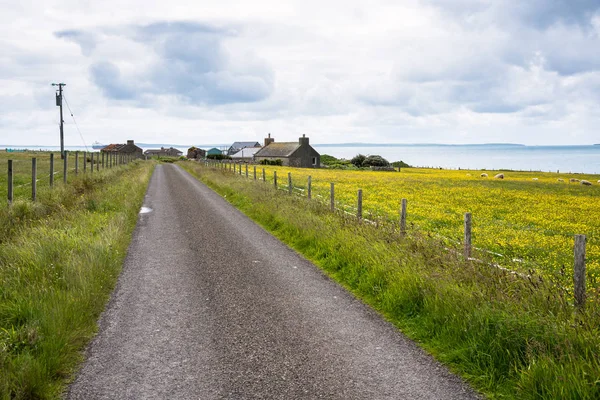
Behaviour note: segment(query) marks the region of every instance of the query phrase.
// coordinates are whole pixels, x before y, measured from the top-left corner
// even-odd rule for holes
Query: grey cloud
[[[129,84],[129,83],[123,80],[119,68],[115,65],[109,62],[100,62],[92,65],[90,69],[92,80],[103,92],[107,97],[119,100],[130,100],[135,98],[138,94]]]
[[[84,56],[90,56],[97,44],[98,40],[96,34],[92,32],[87,32],[79,30],[65,30],[63,31],[55,32],[55,36],[59,38],[63,38],[71,41],[79,45]]]
[[[600,10],[600,3],[596,0],[508,0],[500,2],[494,2],[478,0],[459,0],[455,1],[439,0],[425,0],[425,4],[430,4],[451,15],[460,17],[471,22],[478,17],[484,20],[507,25],[513,24],[531,26],[537,29],[544,30],[558,23],[569,25],[576,25],[585,26],[589,25],[591,17]]]
[[[138,60],[123,60],[136,66],[135,73],[122,73],[112,60],[102,60],[93,64],[90,69],[94,83],[101,88],[107,97],[120,100],[134,100],[141,105],[146,101],[147,95],[173,95],[190,104],[222,104],[255,102],[263,100],[270,96],[274,90],[274,73],[265,61],[252,57],[234,57],[223,47],[223,39],[237,36],[235,30],[191,22],[161,22],[143,26],[128,26],[118,30],[104,31],[117,47],[119,40],[132,40],[146,47],[156,61],[144,63]],[[79,39],[86,36],[84,32],[67,33],[61,35]]]
[[[534,1],[521,2],[515,7],[523,20],[528,23],[540,29],[545,29],[557,23],[561,23],[570,25],[573,24],[584,26],[589,24],[591,16],[600,9],[600,3],[596,0],[532,0]]]

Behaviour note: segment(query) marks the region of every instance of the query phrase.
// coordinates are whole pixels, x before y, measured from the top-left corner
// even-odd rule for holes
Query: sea
[[[402,161],[412,166],[419,167],[451,169],[496,170],[534,171],[572,173],[600,174],[600,145],[558,146],[534,146],[515,144],[484,144],[462,145],[427,144],[382,144],[349,143],[345,144],[311,144],[321,154],[326,154],[339,158],[350,159],[358,154],[369,155],[379,155],[391,162]],[[4,149],[58,151],[58,146],[38,146],[34,145],[20,146],[0,145],[0,151]],[[185,154],[191,145],[159,144],[136,143],[144,150],[165,147],[175,147]],[[227,148],[228,144],[195,144],[196,147],[208,149],[214,147],[222,149]],[[91,146],[64,146],[67,151],[92,151]]]

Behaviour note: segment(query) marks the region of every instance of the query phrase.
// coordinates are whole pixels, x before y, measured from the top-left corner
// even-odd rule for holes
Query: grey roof
[[[260,146],[260,143],[255,141],[251,142],[234,142],[231,147],[232,148],[240,149],[248,147],[255,147]]]
[[[257,157],[288,157],[294,153],[300,146],[299,142],[273,142],[264,147],[254,155]]]
[[[244,148],[232,155],[230,156],[233,158],[246,158],[251,157],[261,149],[260,147],[250,147],[248,148]]]

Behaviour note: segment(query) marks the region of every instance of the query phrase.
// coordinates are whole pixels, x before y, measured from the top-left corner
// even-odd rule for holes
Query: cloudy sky
[[[541,145],[560,144],[588,144],[600,142],[600,2],[596,0],[309,0],[243,1],[239,0],[150,2],[146,0],[51,0],[23,2],[0,0],[3,12],[0,30],[0,144],[58,145],[58,114],[51,82],[66,82],[65,95],[86,144],[123,142],[128,138],[147,143],[201,144],[253,140],[261,141],[268,131],[279,141],[290,141],[305,133],[313,143],[367,142],[376,143],[474,143],[507,142]],[[82,146],[83,142],[65,106],[65,144]]]

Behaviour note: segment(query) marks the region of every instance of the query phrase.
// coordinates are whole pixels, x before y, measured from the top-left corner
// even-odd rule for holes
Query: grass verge
[[[540,277],[522,279],[504,271],[468,262],[444,250],[443,245],[431,237],[415,234],[402,238],[392,226],[375,226],[357,223],[355,219],[328,212],[327,208],[306,199],[275,192],[272,186],[192,163],[181,163],[184,167],[273,234],[319,266],[328,274],[384,315],[406,334],[490,398],[523,399],[600,399],[600,331],[600,313],[593,305],[585,312],[575,313],[568,294]]]
[[[96,322],[115,285],[137,217],[154,163],[133,162],[125,166],[76,178],[68,185],[58,185],[53,189],[43,189],[36,203],[26,200],[18,200],[10,207],[4,207],[0,213],[0,399],[49,399],[60,398],[62,391],[83,357],[82,350],[96,330]]]

